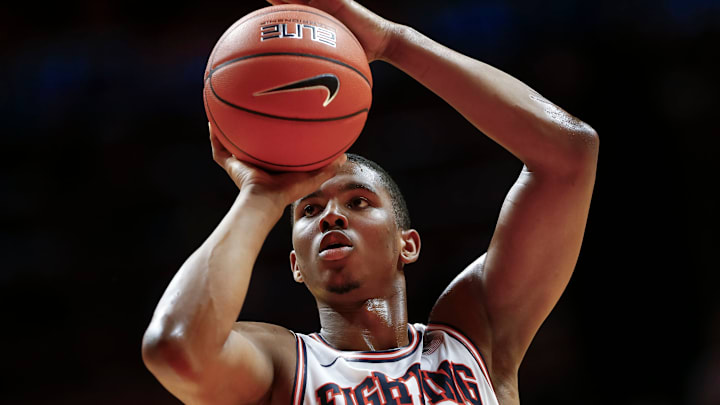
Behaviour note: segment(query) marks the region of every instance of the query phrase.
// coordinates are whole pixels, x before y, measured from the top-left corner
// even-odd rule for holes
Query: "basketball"
[[[225,147],[238,158],[272,171],[308,171],[323,167],[350,148],[363,129],[372,100],[372,76],[364,50],[350,30],[329,14],[307,6],[287,4],[263,8],[244,16],[224,32],[210,54],[204,78],[204,103],[207,116],[213,127],[213,132]]]

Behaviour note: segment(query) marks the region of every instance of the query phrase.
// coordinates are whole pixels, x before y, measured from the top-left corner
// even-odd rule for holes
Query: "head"
[[[293,250],[290,255],[291,268],[296,281],[305,283],[316,298],[329,301],[359,298],[370,298],[389,293],[394,289],[402,288],[404,294],[404,266],[417,260],[420,249],[419,234],[411,228],[407,207],[397,185],[385,170],[375,163],[358,155],[348,154],[348,160],[334,176],[313,193],[293,203],[290,208],[291,213]]]

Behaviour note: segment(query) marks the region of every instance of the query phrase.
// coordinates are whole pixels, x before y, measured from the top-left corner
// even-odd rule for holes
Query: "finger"
[[[212,124],[208,123],[213,158],[216,162],[224,167],[227,160],[233,156],[224,146],[217,137],[213,134]]]
[[[347,162],[348,158],[346,154],[344,152],[342,155],[338,156],[339,157],[335,159],[332,164],[342,165]]]
[[[338,170],[340,166],[347,162],[347,156],[344,152],[334,160],[328,165],[322,168],[316,170],[320,171],[323,170],[328,170],[333,172],[334,174]]]
[[[289,203],[294,201],[318,189],[325,182],[337,174],[338,169],[348,158],[343,154],[325,167],[308,172],[287,172],[281,174],[277,177],[281,184],[285,184],[289,187],[286,193]]]
[[[329,13],[339,18],[337,14],[340,10],[347,7],[349,2],[341,0],[311,0],[303,2],[304,4],[320,9]]]
[[[309,182],[311,182],[317,186],[320,186],[322,183],[336,175],[339,169],[347,160],[347,156],[344,154],[338,157],[332,162],[328,165],[310,172],[305,173],[305,176],[307,176]]]
[[[299,0],[267,0],[270,4],[274,5],[291,4],[306,4],[309,2],[306,0],[307,1]]]

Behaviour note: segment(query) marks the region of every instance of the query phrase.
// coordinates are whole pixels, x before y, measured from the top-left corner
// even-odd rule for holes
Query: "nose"
[[[338,206],[334,204],[328,204],[325,211],[323,215],[320,219],[319,227],[322,232],[326,232],[332,228],[347,229],[348,224],[347,217],[340,211]]]

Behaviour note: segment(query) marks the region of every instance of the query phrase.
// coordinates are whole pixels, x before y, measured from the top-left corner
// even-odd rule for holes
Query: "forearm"
[[[519,80],[491,66],[446,48],[408,27],[396,26],[383,59],[410,75],[446,101],[481,131],[519,158],[532,170],[565,166],[594,153],[596,146],[596,135],[592,128],[551,103]]]
[[[282,208],[278,208],[264,200],[253,198],[242,191],[229,211],[211,235],[184,263],[167,288],[158,305],[146,335],[147,343],[165,342],[187,353],[185,361],[193,362],[199,358],[207,358],[221,350],[240,312],[249,284],[254,263],[267,235],[282,214]]]

